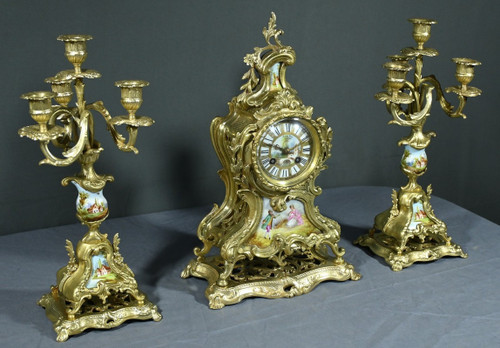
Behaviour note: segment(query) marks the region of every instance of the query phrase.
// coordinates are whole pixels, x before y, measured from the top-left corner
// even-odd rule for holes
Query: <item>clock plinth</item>
[[[212,141],[223,168],[219,173],[226,187],[226,196],[221,206],[215,206],[199,225],[197,233],[204,246],[193,250],[197,258],[191,261],[182,273],[182,277],[194,276],[206,279],[209,283],[205,293],[211,308],[216,309],[239,302],[248,297],[263,297],[272,298],[291,297],[309,292],[319,283],[329,280],[342,281],[359,279],[360,275],[343,258],[345,251],[337,245],[340,238],[340,227],[337,222],[322,215],[314,204],[314,198],[322,193],[314,182],[320,171],[326,168],[325,161],[330,157],[332,133],[324,118],[312,119],[313,108],[304,106],[297,93],[287,82],[285,76],[286,67],[295,63],[295,53],[291,47],[282,45],[278,38],[282,31],[276,29],[274,12],[263,33],[268,45],[246,56],[244,60],[251,69],[242,77],[249,80],[242,86],[243,92],[229,103],[229,114],[225,117],[218,117],[213,120],[210,128]]]
[[[347,263],[341,258],[334,258],[326,259],[322,262],[304,257],[301,253],[297,257],[291,256],[287,264],[289,270],[265,259],[243,260],[236,264],[233,273],[225,286],[219,286],[217,282],[220,276],[224,271],[224,261],[220,256],[208,257],[201,260],[192,260],[188,265],[183,273],[184,278],[190,275],[206,279],[208,284],[205,294],[209,301],[209,307],[213,309],[219,309],[227,305],[238,303],[247,297],[286,298],[304,294],[309,292],[322,282],[329,280],[343,281],[351,279],[356,280],[361,276],[355,272],[353,266]]]

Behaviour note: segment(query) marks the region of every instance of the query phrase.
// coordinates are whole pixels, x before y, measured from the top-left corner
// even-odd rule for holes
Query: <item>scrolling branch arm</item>
[[[121,151],[139,153],[138,149],[134,146],[137,138],[138,129],[139,123],[137,126],[131,125],[127,125],[128,142],[125,137],[117,131],[115,126],[127,122],[119,122],[119,120],[115,121],[115,119],[111,116],[109,112],[105,107],[102,101],[97,101],[87,106],[87,109],[94,110],[98,112],[102,115],[105,120],[107,128],[111,135],[114,141],[117,146]]]
[[[46,158],[38,163],[41,164],[49,164],[55,166],[67,166],[75,162],[89,145],[88,135],[89,131],[89,120],[91,116],[90,112],[85,111],[78,120],[71,112],[66,109],[59,109],[54,114],[53,118],[56,118],[58,114],[66,113],[72,116],[66,129],[71,129],[70,134],[66,133],[69,138],[63,142],[54,141],[56,146],[66,146],[72,136],[73,122],[77,124],[80,131],[79,138],[75,145],[62,153],[65,158],[61,158],[54,155],[50,150],[48,146],[50,140],[40,141],[40,148]]]

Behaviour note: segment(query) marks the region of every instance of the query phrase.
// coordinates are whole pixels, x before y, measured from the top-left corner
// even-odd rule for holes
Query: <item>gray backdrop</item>
[[[43,157],[36,143],[17,136],[18,128],[32,123],[26,102],[18,97],[25,92],[50,88],[42,80],[71,67],[64,56],[64,44],[56,40],[57,35],[73,33],[93,35],[84,68],[99,70],[104,77],[86,82],[86,101],[102,100],[113,115],[125,114],[119,102],[120,91],[112,82],[130,78],[149,80],[152,84],[144,90],[144,103],[139,113],[153,117],[157,124],[139,131],[139,156],[117,151],[101,119],[96,121],[97,137],[105,149],[95,167],[99,173],[113,174],[116,180],[104,189],[113,217],[131,215],[222,202],[225,188],[216,173],[220,164],[211,146],[209,126],[213,117],[227,115],[227,101],[239,93],[241,77],[248,69],[241,59],[255,47],[266,44],[260,31],[267,25],[271,10],[276,12],[278,27],[285,31],[281,41],[297,50],[297,63],[287,70],[287,78],[306,104],[314,106],[315,116],[324,116],[334,131],[333,153],[328,170],[319,175],[318,184],[324,188],[354,185],[381,185],[397,187],[406,183],[398,167],[402,151],[395,143],[410,132],[407,128],[386,124],[390,117],[382,103],[372,96],[381,89],[387,72],[381,67],[388,55],[412,44],[410,17],[427,17],[437,19],[427,46],[439,49],[440,57],[424,60],[424,74],[436,74],[443,86],[455,85],[453,57],[472,57],[482,62],[471,85],[482,88],[483,96],[470,100],[465,110],[467,120],[448,118],[436,103],[425,127],[438,133],[428,149],[429,169],[419,182],[425,187],[432,182],[436,194],[498,223],[499,163],[498,66],[500,59],[498,44],[499,1],[212,1],[51,1],[1,0],[0,5],[1,48],[0,59],[3,124],[0,128],[0,150],[1,234],[75,222],[74,212],[75,188],[60,186],[60,179],[79,171],[77,163],[65,168],[36,165]],[[391,205],[389,196],[382,207]]]

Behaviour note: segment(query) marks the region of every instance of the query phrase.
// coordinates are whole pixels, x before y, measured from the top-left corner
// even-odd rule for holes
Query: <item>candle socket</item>
[[[474,76],[474,67],[482,64],[479,61],[467,58],[451,58],[456,64],[456,71],[455,76],[457,80],[462,86],[462,90],[466,90],[469,83],[473,80]]]
[[[21,98],[29,101],[29,111],[32,118],[39,124],[40,128],[40,132],[47,132],[47,123],[51,117],[52,111],[52,105],[51,100],[55,95],[55,93],[46,91],[37,91],[28,93],[22,95]]]
[[[398,61],[394,62],[388,62],[383,65],[384,68],[387,69],[387,87],[390,92],[397,95],[398,91],[404,86],[406,79],[406,73],[412,69],[411,65],[405,62]]]
[[[417,44],[417,48],[421,50],[425,42],[427,42],[430,38],[431,25],[438,23],[434,20],[419,18],[412,18],[408,20],[413,24],[413,31],[412,35]]]
[[[120,87],[121,91],[121,105],[128,111],[130,120],[134,120],[136,116],[136,112],[141,106],[143,101],[142,94],[142,88],[148,86],[149,82],[142,80],[123,80],[115,82],[115,86]]]
[[[48,83],[50,83],[52,91],[55,93],[54,99],[56,102],[64,107],[67,107],[73,96],[72,85],[71,86],[72,80],[68,79],[61,79],[57,77],[50,77],[44,80]]]
[[[91,40],[93,36],[87,35],[61,35],[56,39],[65,43],[65,55],[69,62],[73,64],[76,73],[81,73],[81,64],[85,61],[87,56],[86,41]]]

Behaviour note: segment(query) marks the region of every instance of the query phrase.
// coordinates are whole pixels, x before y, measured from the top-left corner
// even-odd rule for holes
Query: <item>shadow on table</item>
[[[52,324],[46,316],[43,307],[37,305],[38,300],[40,299],[42,295],[48,292],[51,288],[45,289],[34,289],[30,290],[14,289],[0,289],[0,301],[2,312],[12,320],[24,326],[26,325],[34,327],[42,335],[52,340],[55,340],[56,335],[52,328]],[[9,342],[9,336],[5,335],[2,339],[2,346],[6,347],[11,346]],[[20,338],[13,336],[11,339],[12,346],[17,346],[18,342],[15,345],[14,342]],[[8,326],[3,328],[4,330],[8,330]]]
[[[195,257],[193,249],[202,244],[196,235],[176,230],[166,230],[162,233],[167,236],[157,250],[145,264],[143,271],[137,273],[136,277],[139,284],[148,293],[148,297],[155,303],[159,302],[158,295],[153,294],[161,291],[161,286],[173,290],[191,293],[195,298],[197,302],[207,304],[207,300],[204,296],[204,292],[206,285],[206,281],[194,278],[184,279],[181,278],[181,272],[191,259]]]
[[[354,241],[359,237],[363,235],[368,233],[369,229],[368,227],[362,227],[343,224],[342,222],[339,222],[341,226],[341,240],[347,241],[349,244],[346,248],[346,253],[345,258],[348,262],[352,263],[356,270],[363,275],[362,268],[363,264],[365,264],[368,258],[377,260],[381,265],[387,266],[385,260],[372,252],[369,248],[360,246],[358,245],[354,245]]]
[[[171,274],[177,267],[176,266],[183,260],[188,259],[187,255],[194,257],[193,250],[200,242],[196,236],[178,231],[169,230],[164,232],[167,237],[159,250],[147,262],[144,267],[148,272],[142,272],[142,277],[141,282],[152,287],[156,287],[160,279]],[[176,276],[180,277],[180,273]]]

